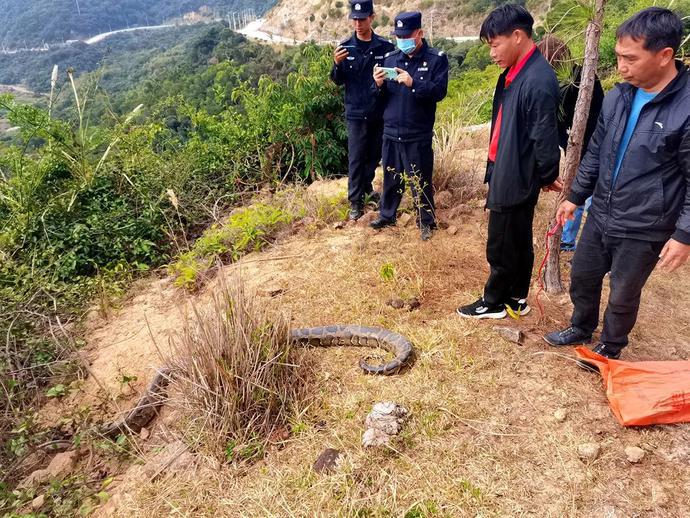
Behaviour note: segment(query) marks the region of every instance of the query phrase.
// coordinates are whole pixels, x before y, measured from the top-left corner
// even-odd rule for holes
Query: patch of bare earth
[[[458,319],[454,308],[479,296],[488,271],[484,253],[487,217],[478,201],[467,215],[452,216],[452,210],[440,210],[440,219],[458,231],[438,230],[429,242],[421,242],[413,223],[377,232],[360,225],[301,232],[223,269],[221,276],[239,275],[275,312],[289,312],[295,327],[347,323],[385,327],[410,337],[418,351],[416,362],[408,371],[393,377],[364,376],[356,365],[362,349],[335,348],[312,351],[319,367],[315,403],[293,425],[290,437],[269,450],[265,459],[251,466],[227,466],[189,451],[179,440],[179,424],[169,409],[164,412],[147,438],[138,437],[141,461],[118,473],[114,485],[116,496],[99,513],[120,516],[401,516],[416,510],[412,516],[690,516],[690,425],[625,429],[618,424],[609,409],[600,378],[575,367],[570,349],[554,350],[541,341],[542,333],[567,324],[570,308],[567,296],[541,296],[546,316],[540,317],[532,294],[533,313],[518,320],[501,323],[519,327],[527,336],[522,347],[504,340],[492,330],[494,323]],[[195,297],[175,289],[166,278],[141,286],[126,306],[108,321],[93,326],[87,337],[92,373],[81,392],[62,404],[63,413],[84,404],[116,400],[122,409],[135,399],[122,394],[121,374],[136,375],[135,391],[143,390],[160,360],[155,346],[166,347],[168,336],[179,329],[190,303],[204,306],[214,285]],[[690,300],[690,281],[687,268],[675,274],[654,273],[646,290],[638,321],[625,360],[690,358],[690,317],[685,308]],[[364,419],[375,402],[392,399],[411,410],[411,419],[391,449],[365,450],[361,447]],[[344,451],[344,460],[333,475],[316,475],[311,467],[315,459],[327,446]],[[417,297],[422,305],[414,311],[393,309],[386,301],[395,298]],[[584,443],[598,443],[601,452],[595,459],[582,461],[577,448]],[[547,196],[541,203],[535,228],[544,230],[553,199]],[[638,464],[628,462],[624,449],[638,445],[646,454]],[[386,281],[380,272],[383,265],[393,266],[395,278]],[[538,261],[543,256],[543,237],[536,238]],[[569,256],[562,257],[566,278]],[[112,414],[117,408],[110,402],[106,406]]]

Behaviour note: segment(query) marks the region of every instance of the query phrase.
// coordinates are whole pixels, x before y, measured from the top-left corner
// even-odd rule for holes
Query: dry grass
[[[486,131],[471,131],[466,128],[457,120],[452,120],[448,123],[438,128],[434,135],[433,146],[435,156],[433,181],[436,192],[445,191],[452,191],[456,200],[463,203],[483,195],[484,164],[481,158],[486,155]]]
[[[361,351],[341,347],[309,353],[318,364],[313,404],[283,450],[270,450],[266,458],[243,473],[201,467],[147,484],[127,497],[120,508],[122,516],[162,516],[174,513],[185,516],[556,516],[687,516],[690,511],[685,495],[690,488],[688,426],[623,429],[613,420],[599,379],[573,367],[569,350],[553,354],[541,341],[542,333],[566,322],[569,307],[558,299],[546,300],[547,319],[532,314],[516,323],[529,337],[522,348],[501,340],[486,323],[460,320],[452,313],[455,307],[479,294],[487,271],[483,255],[485,214],[480,211],[455,223],[460,229],[456,237],[439,231],[429,243],[419,243],[415,229],[399,228],[376,234],[356,227],[343,231],[322,230],[316,243],[296,238],[264,254],[266,262],[245,265],[247,278],[285,288],[281,295],[263,300],[275,310],[286,309],[294,315],[294,327],[349,322],[387,327],[410,337],[418,350],[417,361],[406,374],[389,378],[363,377],[355,365]],[[370,452],[360,447],[364,418],[376,401],[392,399],[411,409],[413,415],[393,449]],[[652,326],[690,355],[690,343],[677,344],[689,323],[686,315],[675,314],[673,318],[648,317],[639,323],[633,355],[653,355],[659,345],[649,341]],[[325,447],[342,449],[345,460],[334,475],[315,475],[310,466]],[[397,311],[384,304],[390,296],[412,294],[419,297],[423,305],[417,312]],[[602,443],[602,455],[591,464],[579,460],[576,447],[584,442]],[[623,449],[637,444],[649,452],[641,466],[627,463]],[[394,281],[381,279],[379,269],[388,262],[396,268]],[[568,417],[562,424],[553,419],[555,409],[566,409]],[[538,226],[546,219],[550,200],[541,205]],[[302,253],[294,260],[270,262],[271,257],[288,257]]]
[[[254,460],[261,457],[271,434],[287,426],[290,420],[306,405],[308,380],[310,376],[309,363],[304,361],[304,351],[290,345],[288,322],[283,316],[270,314],[252,296],[247,294],[241,282],[233,277],[227,284],[222,280],[210,306],[204,310],[193,308],[193,317],[184,322],[181,332],[171,340],[171,349],[165,360],[172,370],[171,392],[175,395],[170,405],[181,410],[189,424],[185,433],[193,447],[208,451],[223,459],[232,460]]]

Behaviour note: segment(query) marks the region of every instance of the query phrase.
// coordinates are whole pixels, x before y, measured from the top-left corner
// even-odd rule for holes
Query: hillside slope
[[[453,312],[456,305],[477,296],[486,273],[484,250],[486,215],[476,199],[462,216],[441,209],[440,220],[456,229],[439,230],[429,243],[421,243],[413,223],[376,233],[361,223],[338,229],[299,225],[300,230],[262,254],[254,254],[222,270],[222,277],[240,276],[274,312],[289,312],[295,327],[349,322],[386,327],[409,336],[417,349],[417,360],[407,372],[388,378],[363,376],[356,366],[362,350],[337,347],[312,351],[318,365],[314,402],[284,440],[273,443],[264,459],[253,465],[220,464],[204,455],[204,444],[190,448],[177,439],[185,426],[170,404],[146,434],[135,439],[138,460],[122,471],[123,466],[101,465],[101,477],[115,477],[108,491],[112,497],[98,516],[166,516],[173,512],[197,516],[519,516],[631,516],[639,513],[657,516],[687,516],[690,511],[685,495],[690,488],[689,425],[623,430],[611,415],[600,378],[574,367],[569,349],[553,352],[540,338],[545,331],[565,324],[570,308],[567,297],[542,297],[546,316],[540,319],[536,308],[530,316],[500,324],[519,327],[527,337],[522,347],[503,340],[492,330],[492,323],[461,320]],[[182,328],[192,306],[207,307],[216,282],[197,295],[184,294],[165,279],[139,286],[134,297],[108,321],[92,321],[87,338],[92,377],[69,399],[53,402],[42,415],[71,416],[79,408],[105,401],[103,388],[122,410],[133,403],[161,361],[159,349]],[[668,296],[687,300],[689,285],[684,271],[670,276],[657,272],[652,276],[626,360],[688,358],[687,316],[682,307],[668,308]],[[393,399],[413,412],[400,439],[390,450],[364,450],[360,445],[364,418],[373,403]],[[344,459],[332,475],[316,475],[310,466],[327,446],[343,451]],[[422,303],[417,311],[397,310],[386,303],[389,298],[412,296]],[[577,447],[593,442],[602,447],[598,460],[581,461]],[[626,461],[625,447],[635,445],[648,452],[640,465]],[[546,197],[539,207],[537,228],[545,228],[552,199]],[[135,380],[133,393],[123,393],[122,377]],[[388,280],[379,273],[383,265],[393,265],[394,276]],[[345,195],[345,181],[336,182],[341,198]],[[668,309],[662,316],[654,309],[662,306]],[[557,409],[565,419],[553,418]]]
[[[488,2],[477,0],[413,0],[409,1],[395,0],[383,0],[375,3],[377,33],[389,38],[395,15],[401,11],[420,10],[423,14],[423,23],[428,37],[476,37],[482,20],[488,11],[496,5],[506,3],[501,0],[492,0]],[[348,0],[280,0],[267,14],[263,30],[299,40],[310,39],[317,41],[334,41],[348,35],[351,30],[348,18],[349,11]],[[528,6],[535,16],[543,15],[548,7],[547,3],[531,6],[528,1]]]
[[[252,9],[259,15],[274,4],[274,0],[148,0],[144,2],[137,0],[47,0],[4,0],[0,12],[0,41],[5,48],[28,47],[71,39],[81,39],[108,31],[136,26],[153,25],[169,20],[187,17],[195,13],[199,16],[211,17],[215,14],[224,15],[229,12],[237,12],[247,9]]]

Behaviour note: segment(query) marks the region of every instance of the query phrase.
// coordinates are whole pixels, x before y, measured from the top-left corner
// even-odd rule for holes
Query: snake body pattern
[[[360,359],[359,366],[366,374],[383,375],[391,375],[397,373],[411,360],[413,353],[412,343],[402,335],[385,329],[354,325],[336,325],[321,327],[295,329],[290,331],[290,342],[309,347],[353,346],[378,347],[393,353],[394,359],[379,365],[369,364],[365,358]],[[144,394],[133,408],[119,419],[101,426],[98,433],[103,437],[113,439],[122,434],[138,433],[156,417],[158,410],[165,402],[167,395],[167,388],[171,380],[172,372],[166,368],[160,368]]]

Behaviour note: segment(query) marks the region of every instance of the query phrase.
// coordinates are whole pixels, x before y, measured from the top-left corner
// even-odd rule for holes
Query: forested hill
[[[275,4],[275,0],[16,0],[1,0],[0,5],[0,42],[6,48],[14,48],[20,46],[36,46],[45,43],[59,42],[69,39],[80,39],[107,31],[137,26],[158,24],[170,19],[179,19],[194,13],[209,16],[216,12],[222,14],[251,8],[259,15]]]

